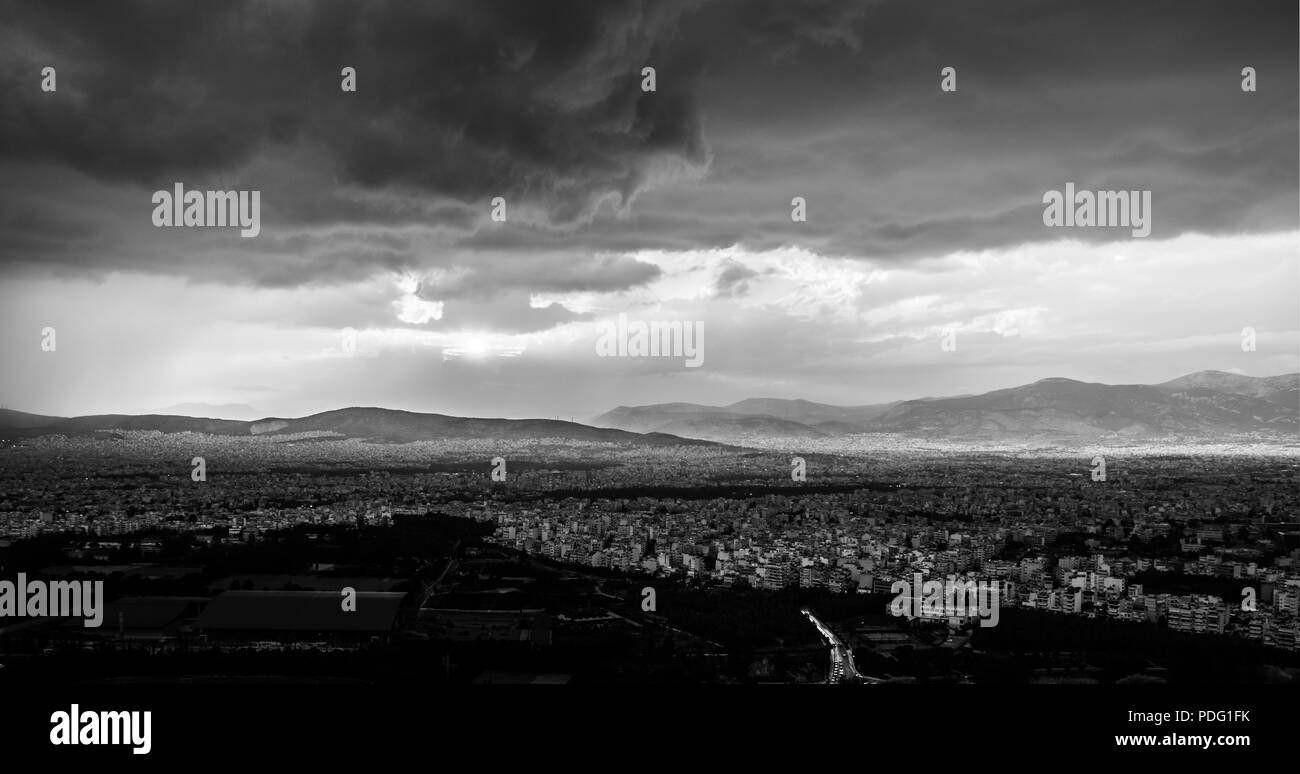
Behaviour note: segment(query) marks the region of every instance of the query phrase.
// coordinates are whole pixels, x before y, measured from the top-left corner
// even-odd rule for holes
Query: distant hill
[[[190,432],[238,436],[330,432],[345,437],[395,443],[448,439],[522,440],[548,438],[658,445],[717,443],[742,444],[765,438],[821,439],[863,433],[891,433],[923,439],[964,441],[1033,441],[1064,439],[1127,442],[1175,437],[1212,439],[1253,433],[1293,442],[1300,441],[1300,374],[1254,378],[1220,371],[1201,371],[1156,385],[1111,385],[1051,377],[1031,384],[974,395],[919,399],[879,405],[839,406],[786,399],[748,399],[726,406],[673,403],[615,408],[586,424],[546,419],[469,418],[368,407],[351,407],[298,418],[268,417],[250,421],[159,414],[56,417],[0,409],[0,438],[20,438],[46,434],[89,435],[101,431],[147,430],[167,433]]]
[[[33,414],[6,409],[0,409],[0,428],[22,430],[46,426],[57,421],[62,421],[62,418]]]
[[[1300,405],[1300,373],[1259,378],[1219,371],[1200,371],[1156,386],[1167,391],[1194,395],[1200,390],[1260,398],[1274,402],[1292,406]]]
[[[740,443],[760,437],[818,438],[863,431],[869,421],[898,404],[844,407],[799,400],[775,399],[748,399],[726,406],[708,406],[686,403],[673,403],[634,407],[619,407],[591,420],[594,426],[644,432],[660,432],[727,443]]]
[[[1263,378],[1248,386],[1255,394],[1243,394],[1247,382],[1233,382],[1235,392],[1204,386],[1183,388],[1160,385],[1107,385],[1052,377],[1024,386],[959,398],[903,402],[881,416],[874,424],[876,429],[926,437],[953,437],[967,439],[1061,437],[1143,439],[1176,436],[1212,436],[1256,432],[1297,433],[1300,429],[1300,406],[1268,399],[1293,389],[1284,381],[1268,386]],[[1292,385],[1300,381],[1300,374],[1288,377]],[[1191,383],[1201,383],[1191,375]]]
[[[725,407],[729,412],[751,415],[769,415],[783,419],[807,424],[844,423],[851,425],[856,425],[867,422],[879,416],[897,404],[893,403],[845,407],[816,403],[804,400],[764,399],[746,399]]]
[[[520,440],[552,438],[651,445],[704,444],[708,441],[681,438],[662,433],[638,433],[616,429],[598,428],[566,421],[541,419],[514,420],[489,418],[467,418],[376,408],[346,408],[299,418],[266,418],[255,421],[224,420],[168,415],[101,415],[67,418],[43,416],[8,410],[0,410],[0,438],[31,437],[50,434],[89,435],[102,431],[136,430],[169,433],[191,432],[235,436],[294,434],[311,431],[333,432],[345,437],[392,443],[449,439],[487,439]]]
[[[759,435],[812,438],[860,433],[887,432],[927,439],[1023,441],[1066,438],[1123,441],[1175,437],[1218,438],[1226,434],[1261,433],[1300,440],[1300,373],[1269,377],[1250,377],[1218,371],[1201,371],[1157,385],[1110,385],[1051,377],[1032,384],[975,395],[910,400],[889,404],[841,407],[799,400],[749,399],[720,408],[683,403],[617,408],[592,420],[596,426],[668,433],[738,444]]]
[[[699,443],[698,439],[684,439],[661,433],[644,434],[616,429],[604,429],[567,421],[544,419],[523,419],[469,418],[411,412],[379,408],[346,408],[295,419],[266,418],[256,423],[283,422],[283,426],[271,431],[275,434],[288,434],[312,431],[333,431],[347,436],[394,442],[456,438],[495,438],[506,439],[561,438],[577,440],[624,442],[659,445],[689,443]]]
[[[814,438],[829,435],[826,431],[810,425],[766,415],[735,415],[722,412],[714,412],[692,416],[684,416],[672,421],[650,423],[644,432],[661,432],[688,437],[714,440],[723,439],[738,441],[752,438],[777,436]]]
[[[246,404],[218,404],[196,403],[182,403],[159,409],[149,413],[164,415],[173,415],[250,421],[262,416],[252,407]]]

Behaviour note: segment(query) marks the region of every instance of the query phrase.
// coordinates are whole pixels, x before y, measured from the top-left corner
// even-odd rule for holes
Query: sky
[[[0,405],[41,414],[146,413],[183,403],[242,404],[254,416],[297,416],[356,404],[460,415],[588,419],[616,406],[679,401],[722,405],[750,397],[796,398],[845,405],[981,392],[1058,376],[1109,383],[1155,383],[1207,368],[1263,376],[1300,371],[1300,22],[1295,2],[799,2],[760,0],[536,2],[19,3],[0,0],[0,227]],[[229,227],[155,227],[153,193],[184,189],[260,191],[260,234],[248,239]],[[1150,191],[1150,230],[1045,226],[1044,194],[1070,184],[1083,191]],[[619,316],[646,323],[692,323],[703,330],[703,362],[690,368],[683,357],[601,357],[596,341]],[[341,68],[356,68],[356,91],[342,90]],[[56,90],[42,90],[43,67],[56,68]],[[1243,67],[1255,68],[1255,91],[1242,91]],[[1255,350],[1242,351],[1243,328],[1255,330]],[[792,219],[793,198],[803,197],[806,220]],[[655,91],[642,90],[646,66],[655,68]],[[505,221],[493,220],[494,198],[505,199]],[[955,68],[955,90],[943,89],[945,67]]]

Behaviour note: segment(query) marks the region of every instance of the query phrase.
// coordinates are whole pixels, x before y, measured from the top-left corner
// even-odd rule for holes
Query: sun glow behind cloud
[[[484,312],[473,298],[430,299],[437,287],[427,279],[378,277],[325,293],[318,289],[250,289],[233,296],[226,288],[161,277],[111,277],[104,281],[20,280],[0,286],[0,342],[16,355],[0,380],[8,404],[46,412],[142,411],[182,399],[246,403],[287,415],[299,409],[276,402],[276,395],[311,394],[320,408],[351,404],[375,384],[375,375],[411,372],[413,383],[389,388],[390,404],[429,405],[419,380],[442,379],[444,393],[461,392],[471,409],[484,377],[508,367],[510,385],[545,384],[547,405],[529,414],[673,399],[723,403],[773,393],[828,402],[855,403],[1003,387],[1054,375],[1115,382],[1159,381],[1202,368],[1241,369],[1258,376],[1300,370],[1300,322],[1296,318],[1294,290],[1300,282],[1295,252],[1298,232],[1214,237],[1199,235],[1125,243],[1122,249],[1065,240],[946,255],[907,265],[828,257],[807,249],[640,251],[629,256],[659,269],[655,280],[617,291],[533,292],[516,298],[523,311],[560,307],[584,315],[520,331]],[[672,359],[598,358],[594,348],[602,325],[624,313],[632,320],[705,321],[706,365],[689,373]],[[59,327],[59,357],[49,358],[22,338],[9,316],[46,318]],[[1237,343],[1246,325],[1260,332],[1261,349],[1245,359]],[[14,374],[49,372],[56,388],[32,391]],[[440,305],[441,313],[416,324],[404,304]],[[938,344],[945,329],[956,331],[957,352],[944,352]],[[94,378],[54,378],[59,367]],[[492,415],[493,404],[473,410]]]

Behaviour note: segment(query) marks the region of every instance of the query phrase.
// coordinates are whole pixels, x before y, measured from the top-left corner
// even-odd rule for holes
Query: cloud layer
[[[1296,368],[1292,335],[1300,326],[1293,258],[1300,205],[1296,7],[1289,3],[1062,3],[685,1],[233,2],[180,8],[151,3],[0,2],[0,89],[0,265],[7,365],[0,387],[9,403],[71,413],[140,395],[143,383],[158,385],[150,406],[196,401],[272,404],[285,412],[344,401],[522,414],[635,402],[629,395],[722,402],[771,393],[858,403],[939,392],[931,382],[983,389],[1054,374],[1117,381],[1223,366],[1218,339],[1255,324],[1293,351],[1230,366],[1270,373]],[[690,377],[649,362],[590,363],[590,331],[617,312],[707,321],[709,364]],[[262,190],[262,235],[251,240],[225,229],[154,229],[149,195],[178,181],[190,188]],[[1070,182],[1080,188],[1152,191],[1151,237],[1132,241],[1127,229],[1046,229],[1041,196]],[[29,351],[34,333],[57,317],[78,331],[58,356],[120,391],[53,390]],[[961,358],[938,359],[929,345],[946,328],[962,336]],[[335,351],[343,328],[358,330],[366,365]],[[139,337],[173,325],[184,314],[193,335]],[[957,68],[957,92],[940,90],[940,69]],[[39,89],[44,66],[57,67],[58,91]],[[357,92],[340,90],[342,67],[357,68]],[[1241,69],[1256,68],[1258,91],[1241,91]],[[508,201],[507,222],[490,220],[494,196]],[[807,222],[790,219],[794,196],[807,200]],[[644,66],[656,68],[656,92],[641,91]],[[109,310],[124,316],[120,329],[93,323]],[[1124,360],[1156,347],[1143,370]],[[325,397],[322,378],[352,391]]]

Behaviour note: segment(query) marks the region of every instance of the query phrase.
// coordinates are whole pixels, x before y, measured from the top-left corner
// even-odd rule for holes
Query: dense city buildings
[[[32,573],[118,576],[107,592],[140,618],[153,603],[126,593],[173,579],[193,578],[213,556],[240,556],[303,530],[391,530],[395,522],[457,520],[483,525],[482,545],[635,583],[773,595],[799,590],[849,597],[890,595],[894,582],[916,578],[992,583],[1002,610],[1021,609],[1097,622],[1133,623],[1190,635],[1234,638],[1293,652],[1300,643],[1300,495],[1296,457],[1285,450],[1194,457],[1157,451],[1111,453],[1106,481],[1088,474],[1092,457],[1042,449],[990,452],[878,449],[869,454],[808,454],[807,481],[791,481],[788,453],[711,445],[652,449],[634,445],[474,441],[373,444],[315,435],[274,439],[121,432],[110,438],[45,437],[15,441],[0,450],[0,546],[11,551],[35,540],[47,546],[47,562]],[[429,587],[420,561],[412,558],[351,582],[368,594],[390,594],[425,583],[417,608],[380,620],[360,639],[343,630],[313,638],[332,647],[355,647],[403,628],[440,639],[549,643],[572,632],[610,625],[609,611],[555,608],[533,603],[497,609],[483,606],[484,597],[445,598]],[[265,643],[278,639],[262,622],[274,604],[291,604],[293,593],[324,599],[341,585],[332,562],[315,560],[264,582],[249,574],[186,582],[187,598],[216,584],[253,597],[217,594],[218,605],[194,602],[197,618],[185,627],[159,609],[159,629],[184,629],[212,646],[234,640]],[[507,459],[506,480],[492,480],[492,458]],[[204,481],[189,475],[194,456],[207,461]],[[937,623],[961,629],[973,623],[967,618],[938,618]],[[304,620],[291,626],[317,632],[330,627]]]

